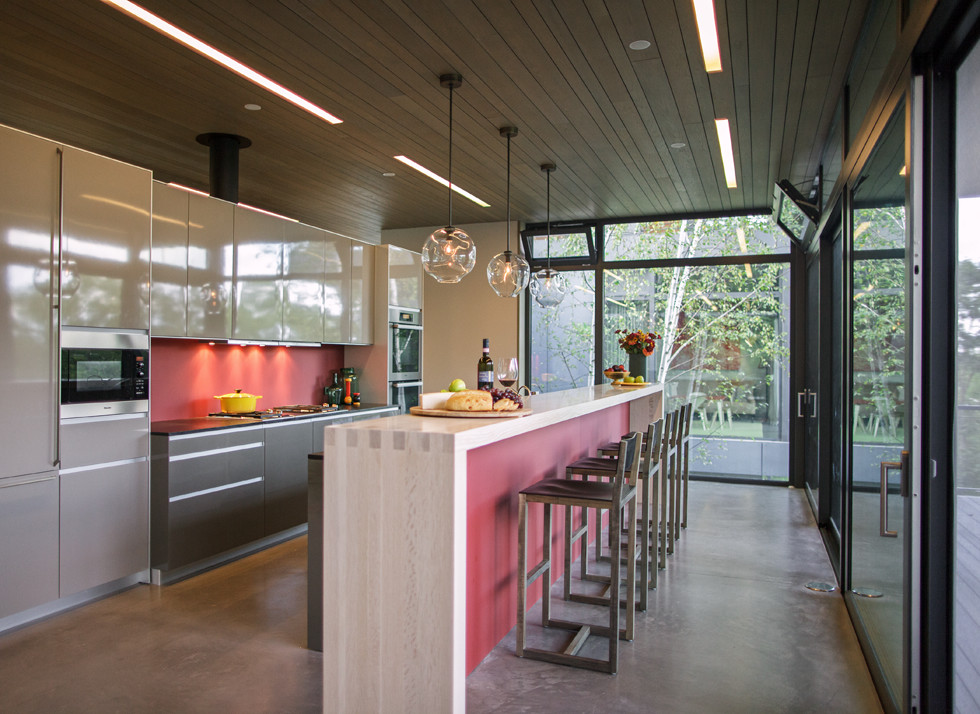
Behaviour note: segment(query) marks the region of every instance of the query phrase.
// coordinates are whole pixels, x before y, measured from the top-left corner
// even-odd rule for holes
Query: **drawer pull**
[[[263,477],[256,477],[251,479],[201,490],[176,496],[169,498],[169,502],[172,503],[196,497],[253,484],[262,482]]]

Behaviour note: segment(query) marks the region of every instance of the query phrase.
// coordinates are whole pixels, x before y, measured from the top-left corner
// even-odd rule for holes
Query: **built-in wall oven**
[[[406,413],[410,407],[417,405],[422,388],[421,373],[422,327],[420,310],[413,308],[389,307],[389,381],[390,403],[399,406],[401,412]]]
[[[149,338],[146,333],[64,329],[61,338],[61,418],[87,417],[102,415],[148,412],[149,407]]]

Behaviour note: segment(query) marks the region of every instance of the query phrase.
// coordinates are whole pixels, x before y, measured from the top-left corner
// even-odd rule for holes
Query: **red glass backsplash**
[[[323,388],[332,382],[332,374],[343,366],[344,348],[340,346],[304,347],[274,347],[242,346],[222,344],[210,345],[192,340],[154,338],[151,342],[151,421],[200,417],[220,410],[220,402],[213,397],[240,389],[264,397],[256,402],[259,409],[292,404],[318,404],[323,402]]]

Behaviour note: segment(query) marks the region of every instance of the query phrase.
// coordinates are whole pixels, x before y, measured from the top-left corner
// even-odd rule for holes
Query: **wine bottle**
[[[494,374],[494,367],[493,362],[489,354],[489,339],[484,338],[483,341],[482,355],[478,363],[478,370],[477,389],[484,389],[488,390],[493,388]]]

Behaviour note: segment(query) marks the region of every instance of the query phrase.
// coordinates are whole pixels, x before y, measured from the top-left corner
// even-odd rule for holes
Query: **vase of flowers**
[[[634,378],[638,376],[646,378],[646,358],[653,354],[656,344],[656,340],[661,339],[661,334],[639,330],[631,332],[624,330],[616,330],[619,346],[628,354],[628,368],[630,373]]]

